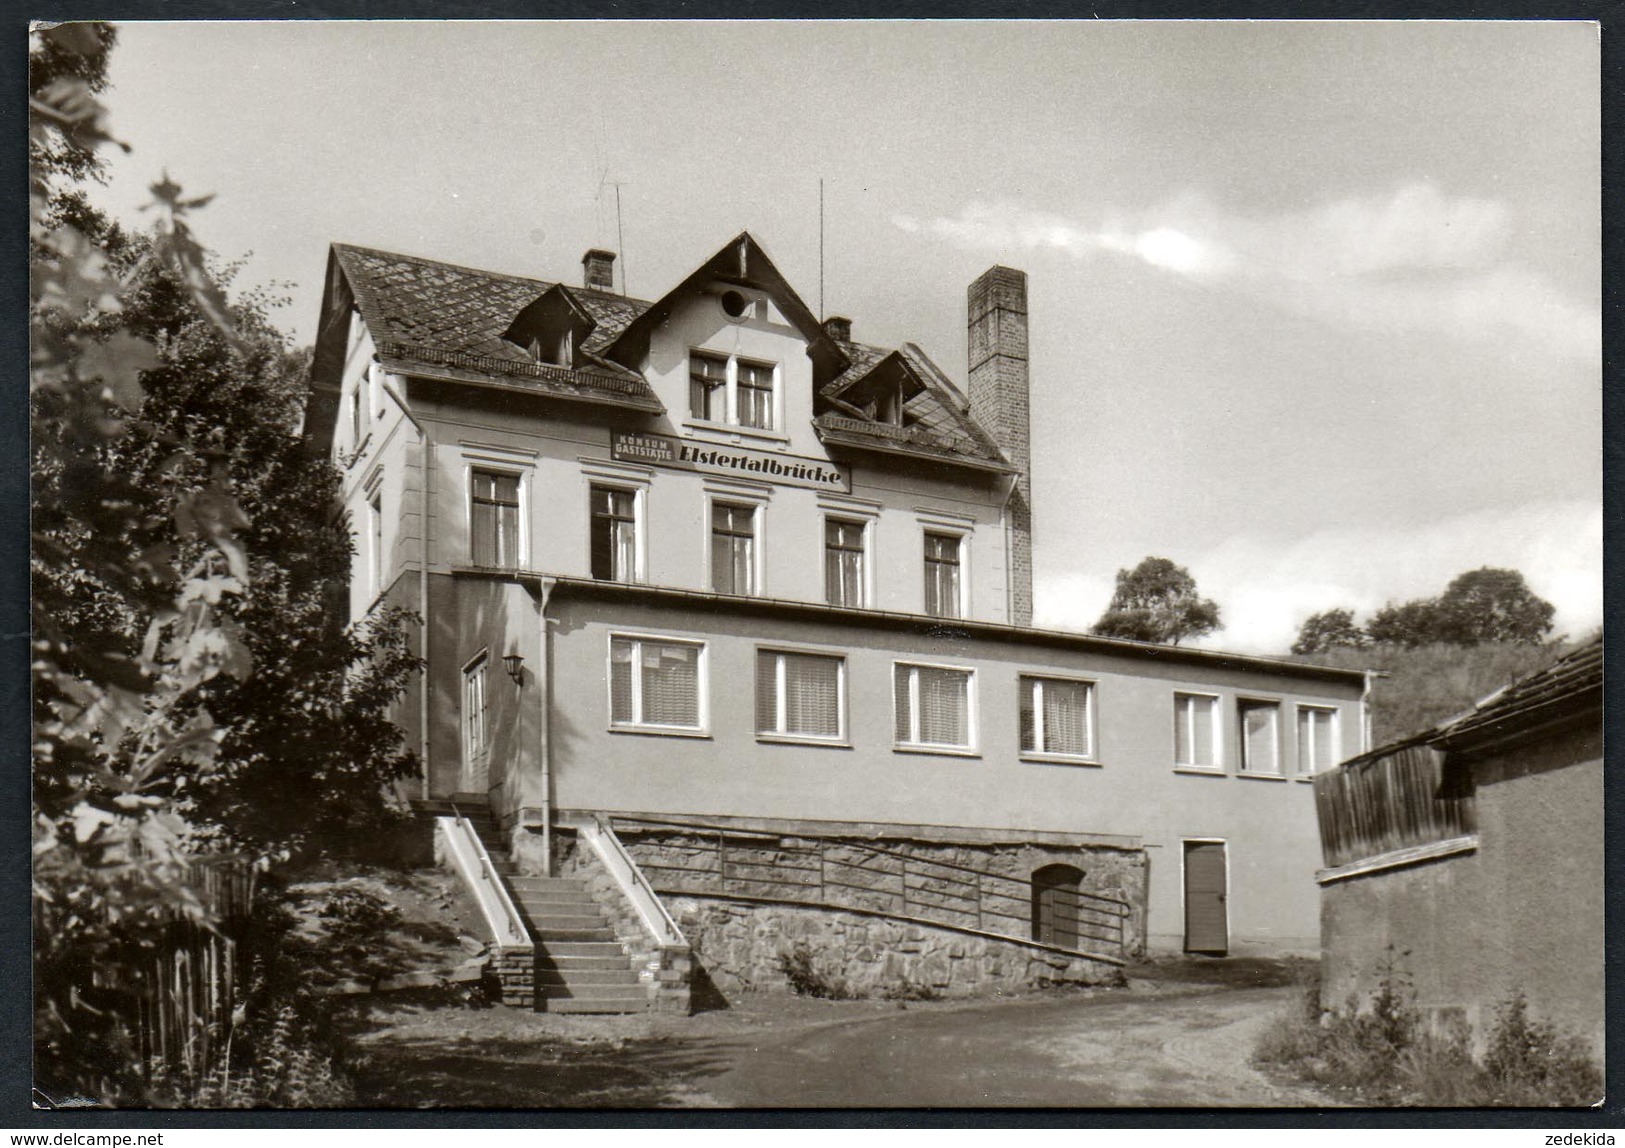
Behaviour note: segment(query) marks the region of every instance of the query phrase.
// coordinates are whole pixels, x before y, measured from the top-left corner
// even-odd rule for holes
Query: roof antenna
[[[821,322],[825,316],[824,279],[824,182],[822,176],[819,181],[819,316]]]
[[[623,297],[629,295],[626,270],[627,266],[627,261],[624,248],[624,236],[622,226],[621,193],[622,183],[616,180],[613,184],[616,194],[617,232],[617,245],[620,257],[622,290]]]

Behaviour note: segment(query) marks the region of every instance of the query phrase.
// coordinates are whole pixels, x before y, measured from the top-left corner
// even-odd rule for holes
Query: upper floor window
[[[1240,757],[1239,767],[1243,772],[1272,775],[1280,773],[1279,745],[1279,703],[1238,698],[1237,704]]]
[[[1218,738],[1219,713],[1217,696],[1178,693],[1174,695],[1175,721],[1175,766],[1214,769],[1219,767]]]
[[[865,524],[857,521],[830,517],[825,519],[825,568],[826,600],[833,605],[853,607],[865,606]]]
[[[956,535],[927,532],[924,536],[924,613],[937,617],[956,618],[961,617],[961,560],[962,538]]]
[[[690,354],[690,418],[763,430],[775,430],[776,369],[774,365],[692,350]]]
[[[520,509],[520,477],[515,474],[475,469],[471,471],[470,522],[471,562],[477,566],[510,567],[519,565]]]
[[[1340,757],[1337,708],[1308,705],[1300,705],[1297,710],[1297,768],[1299,773],[1305,775],[1325,770],[1336,764]]]
[[[748,595],[756,593],[756,524],[757,506],[714,501],[712,508],[711,561],[712,589],[718,593]]]
[[[610,657],[611,726],[698,731],[704,726],[702,703],[704,643],[612,635]]]
[[[1032,677],[1023,677],[1020,682],[1020,704],[1021,748],[1023,753],[1060,756],[1087,759],[1094,757],[1093,720],[1093,684],[1085,681]]]
[[[974,674],[968,669],[897,663],[894,668],[894,710],[896,743],[901,747],[969,750],[974,747]]]
[[[757,659],[756,699],[757,732],[762,735],[835,741],[845,735],[843,694],[844,658],[839,656],[782,651],[760,650]]]
[[[591,577],[599,580],[631,582],[637,579],[637,540],[636,491],[593,484],[590,489],[591,516],[590,533],[590,555]]]

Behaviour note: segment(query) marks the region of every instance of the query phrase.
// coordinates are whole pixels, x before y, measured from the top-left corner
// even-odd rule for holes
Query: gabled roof
[[[569,298],[597,324],[581,346],[582,361],[572,369],[535,363],[526,351],[503,337],[516,315],[558,285],[551,282],[481,270],[374,249],[334,243],[333,258],[345,276],[386,368],[412,374],[426,374],[476,383],[495,383],[554,397],[605,403],[658,413],[664,409],[639,373],[598,357],[596,349],[620,333],[649,304],[585,288],[569,288]]]
[[[1435,746],[1455,752],[1472,750],[1493,742],[1515,737],[1594,710],[1601,714],[1603,681],[1603,646],[1601,636],[1562,657],[1547,668],[1519,680],[1479,702],[1471,711],[1439,726],[1429,741]]]
[[[845,367],[837,345],[749,232],[740,232],[669,292],[634,316],[621,333],[604,346],[604,356],[629,367],[641,362],[647,349],[650,332],[669,317],[677,306],[711,282],[721,282],[764,290],[808,342],[808,353],[815,365],[815,377],[828,377]]]

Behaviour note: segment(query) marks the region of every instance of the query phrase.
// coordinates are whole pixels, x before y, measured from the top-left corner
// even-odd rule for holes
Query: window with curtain
[[[925,586],[924,601],[925,613],[936,617],[957,618],[961,616],[960,584],[961,548],[962,539],[956,535],[925,533],[924,540]]]
[[[825,565],[826,599],[832,605],[859,607],[864,606],[864,544],[865,528],[862,522],[833,518],[825,518]]]
[[[1340,750],[1337,725],[1338,712],[1335,708],[1303,705],[1297,708],[1297,773],[1306,775],[1324,770],[1336,765],[1340,757]]]
[[[1238,699],[1237,703],[1240,744],[1240,769],[1245,772],[1277,775],[1280,771],[1279,751],[1278,703]]]
[[[471,472],[471,562],[477,566],[511,567],[519,565],[519,498],[520,480],[518,475],[476,469]]]
[[[690,357],[690,414],[692,418],[718,422],[727,421],[726,408],[726,388],[727,358],[691,352]]]
[[[701,698],[701,667],[703,644],[616,636],[611,638],[611,724],[622,726],[659,727],[696,730],[702,727]]]
[[[1176,693],[1174,697],[1175,709],[1175,765],[1202,768],[1217,768],[1219,764],[1217,748],[1218,699],[1214,696]]]
[[[844,736],[843,658],[839,656],[763,650],[758,652],[756,687],[756,723],[759,734],[840,741]]]
[[[773,381],[774,369],[771,365],[752,363],[741,360],[737,364],[737,422],[743,426],[761,429],[773,429]]]
[[[966,749],[973,748],[973,676],[972,671],[933,666],[897,664],[894,669],[895,736],[898,745]]]
[[[755,544],[757,507],[751,505],[714,502],[712,506],[711,545],[711,569],[712,589],[718,593],[744,595],[755,594]]]
[[[1021,747],[1023,752],[1059,755],[1083,758],[1093,757],[1093,684],[1088,682],[1023,676],[1020,683],[1020,706]]]
[[[591,489],[591,524],[590,553],[591,575],[594,579],[623,582],[635,582],[637,573],[636,496],[633,491],[594,485]]]

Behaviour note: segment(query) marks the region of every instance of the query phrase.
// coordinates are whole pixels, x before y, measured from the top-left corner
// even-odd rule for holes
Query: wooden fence
[[[1023,940],[1036,940],[1036,892],[1030,879],[939,861],[853,839],[788,836],[616,817],[613,822],[655,890],[664,895],[717,895],[834,909],[845,908]],[[1056,946],[1121,960],[1132,906],[1118,898],[1070,888],[1047,888],[1042,891],[1049,923],[1071,943],[1058,942]]]
[[[1449,787],[1442,771],[1443,755],[1426,745],[1401,746],[1378,756],[1356,761],[1313,777],[1325,865],[1339,866],[1400,849],[1470,835],[1477,829],[1474,799],[1470,789]]]

